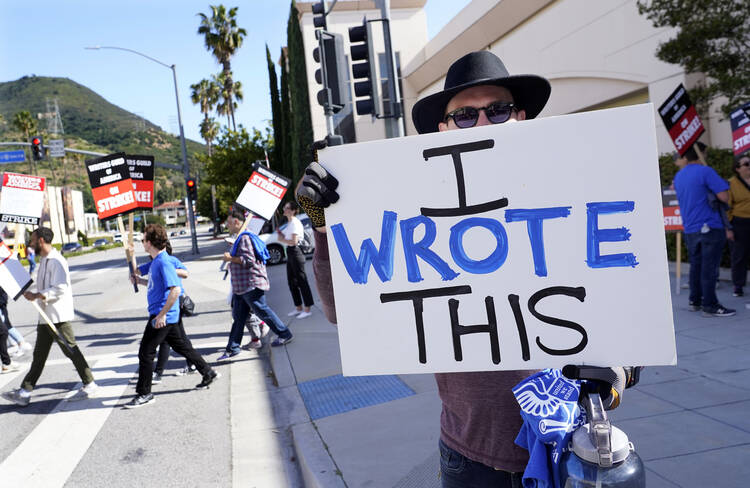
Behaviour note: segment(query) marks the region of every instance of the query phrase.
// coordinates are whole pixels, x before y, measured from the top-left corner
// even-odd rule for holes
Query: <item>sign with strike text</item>
[[[750,101],[737,109],[732,111],[730,115],[730,123],[732,132],[733,146],[733,151],[736,156],[750,150]]]
[[[664,219],[664,225],[665,231],[681,231],[684,229],[678,200],[674,189],[670,188],[662,188],[662,200]]]
[[[108,219],[128,212],[138,207],[134,194],[133,185],[124,153],[117,153],[86,161],[86,165],[92,189],[92,193],[95,203],[98,216],[100,220]]]
[[[16,254],[0,239],[0,285],[11,298],[17,300],[23,292],[27,290],[32,283],[31,277],[27,270],[17,258]]]
[[[153,209],[154,187],[154,157],[143,155],[126,155],[125,158],[128,165],[129,173],[133,183],[133,188],[135,199],[139,208]]]
[[[659,108],[659,112],[663,122],[673,141],[678,152],[682,156],[693,145],[704,131],[704,127],[695,109],[690,100],[687,91],[681,83],[677,88]]]
[[[320,161],[339,181],[340,201],[326,209],[327,232],[334,287],[343,372],[347,375],[534,369],[575,364],[608,366],[676,364],[676,353],[668,272],[653,110],[651,103],[621,108],[327,148],[320,152]]]
[[[253,172],[235,202],[267,220],[270,220],[286,192],[290,184],[289,179],[261,165],[256,162],[253,166]]]
[[[45,177],[5,172],[2,178],[2,192],[0,196],[0,222],[7,223],[15,223],[33,225],[38,225],[41,217],[44,204],[45,184]]]

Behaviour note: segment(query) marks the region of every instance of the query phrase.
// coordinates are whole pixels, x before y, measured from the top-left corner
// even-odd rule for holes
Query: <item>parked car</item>
[[[124,243],[124,241],[123,234],[122,234],[118,232],[113,235],[113,237],[112,242],[117,243]],[[133,232],[133,240],[136,241],[140,242],[142,240],[142,236],[140,232]],[[127,238],[127,233],[126,236]]]
[[[83,249],[82,245],[78,242],[69,242],[71,243],[66,243],[62,245],[61,252],[63,254],[82,250]]]
[[[118,243],[124,243],[122,234],[118,232],[113,235],[113,242]]]
[[[95,241],[94,240],[93,247],[101,247],[105,246],[110,243],[109,242],[108,240],[104,238],[100,238]]]
[[[280,263],[286,259],[285,252],[286,245],[278,241],[278,234],[269,220],[263,227],[259,236],[267,246],[270,256],[267,264],[272,265]],[[305,213],[297,215],[304,227],[304,237],[298,245],[304,254],[308,256],[312,255],[314,251],[314,241],[312,225],[309,217]],[[286,223],[277,228],[283,230],[286,225]]]

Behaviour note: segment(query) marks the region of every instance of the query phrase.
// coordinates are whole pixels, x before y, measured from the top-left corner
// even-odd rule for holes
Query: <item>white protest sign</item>
[[[345,375],[532,369],[578,364],[607,366],[676,364],[676,353],[662,213],[653,106],[644,105],[328,148],[319,155],[323,165],[339,180],[340,201],[326,210],[326,215],[343,369]]]
[[[289,179],[255,162],[253,172],[236,200],[238,204],[268,220],[272,218],[275,211],[285,194],[290,183]]]
[[[4,222],[34,225],[38,225],[41,217],[44,204],[45,178],[37,176],[4,172],[2,182],[2,192],[0,196],[0,221]]]
[[[16,299],[31,285],[32,279],[26,269],[17,258],[16,254],[7,246],[4,242],[0,241],[0,286],[5,290],[9,297]]]

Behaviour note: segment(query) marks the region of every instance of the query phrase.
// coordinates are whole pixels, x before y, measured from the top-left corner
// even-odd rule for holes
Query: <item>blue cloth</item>
[[[529,451],[529,460],[522,479],[524,488],[544,488],[551,487],[560,488],[559,471],[559,461],[569,442],[574,430],[584,422],[578,403],[580,391],[580,381],[565,378],[559,369],[546,369],[527,378],[513,388],[513,392],[521,408],[521,415],[524,422],[514,443]]]
[[[708,192],[716,194],[729,189],[729,183],[719,176],[713,168],[699,164],[689,164],[678,172],[674,179],[674,185],[677,195],[684,228],[686,234],[699,232],[705,222],[711,229],[725,229],[719,212],[710,206],[708,199]]]
[[[265,265],[268,259],[269,259],[270,255],[264,242],[256,234],[246,231],[238,235],[230,251],[230,256],[235,256],[240,239],[244,235],[248,235],[251,241],[257,259]]]
[[[147,294],[149,314],[156,315],[160,312],[166,303],[171,287],[181,287],[181,283],[179,278],[176,274],[175,268],[166,251],[162,251],[152,260],[149,272],[149,277]],[[179,319],[179,300],[176,300],[166,315],[166,322],[170,324],[177,323]]]
[[[167,256],[170,263],[172,263],[175,269],[182,269],[187,270],[186,266],[176,257],[168,254]],[[145,276],[148,275],[153,261],[148,262],[138,266],[138,269],[141,276]],[[184,293],[184,288],[182,284],[182,279],[178,276],[180,283],[181,295],[185,294]]]

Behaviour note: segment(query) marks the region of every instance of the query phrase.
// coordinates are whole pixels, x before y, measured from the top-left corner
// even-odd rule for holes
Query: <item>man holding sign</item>
[[[76,344],[73,328],[70,322],[74,319],[73,295],[67,261],[51,244],[54,235],[52,229],[40,227],[31,233],[30,245],[41,258],[37,278],[36,291],[24,291],[24,297],[31,301],[36,300],[44,314],[47,315],[59,333],[55,335],[49,326],[42,319],[37,326],[37,337],[33,353],[33,358],[30,370],[22,382],[21,388],[13,392],[6,392],[2,396],[23,407],[30,403],[30,395],[42,373],[53,342],[57,342],[63,352],[73,363],[83,383],[82,387],[70,400],[81,400],[89,398],[95,394],[97,387],[90,368],[82,353]]]
[[[511,389],[535,371],[519,371],[492,371],[441,373],[435,375],[442,404],[440,444],[442,481],[443,487],[520,487],[522,474],[529,460],[528,452],[514,444],[522,424],[519,408]],[[413,110],[414,124],[420,134],[515,122],[536,117],[545,105],[550,93],[550,85],[546,79],[533,75],[511,76],[499,58],[487,50],[468,54],[454,63],[448,71],[443,91],[419,100]],[[319,164],[312,163],[297,188],[297,199],[313,222],[316,246],[313,266],[324,310],[329,320],[335,323],[336,317],[323,209],[338,201],[338,181]],[[568,367],[571,377],[600,380],[613,386],[602,395],[608,408],[614,408],[619,404],[623,388],[635,384],[637,377],[630,368]],[[448,209],[422,208],[422,215],[444,216],[453,211],[455,216],[478,212],[467,206],[465,188],[459,188],[459,207]],[[495,209],[508,205],[501,199],[485,204]],[[452,155],[458,176],[460,168],[460,152]],[[414,309],[421,309],[422,303],[415,300]],[[424,246],[422,256],[432,257]],[[388,189],[381,192],[387,199]],[[348,200],[347,205],[356,204]]]

